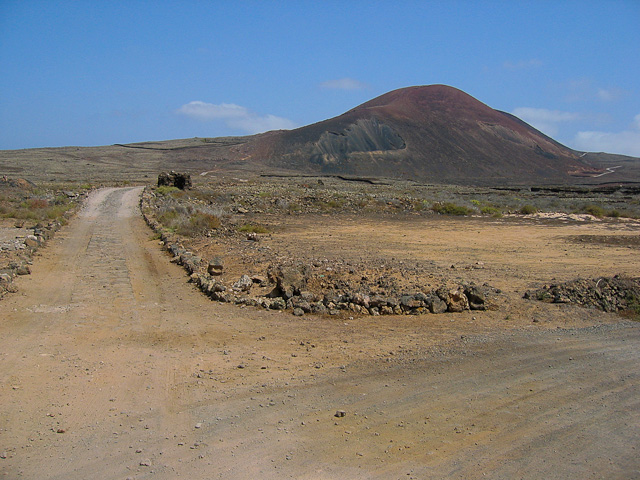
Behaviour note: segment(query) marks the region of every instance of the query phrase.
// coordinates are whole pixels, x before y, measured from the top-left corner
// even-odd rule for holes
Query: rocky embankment
[[[608,312],[633,311],[640,314],[640,278],[627,278],[618,275],[609,278],[603,277],[592,279],[580,279],[556,285],[548,285],[536,290],[528,291],[524,294],[524,298],[537,300],[552,303],[571,303],[590,308],[594,308]]]
[[[218,258],[204,259],[185,248],[180,237],[168,231],[156,220],[152,203],[155,193],[146,188],[141,197],[141,209],[146,222],[159,236],[166,249],[171,253],[174,262],[183,266],[190,276],[190,280],[204,293],[215,301],[279,310],[289,310],[295,315],[310,313],[335,315],[345,313],[368,315],[407,314],[415,315],[431,313],[460,312],[467,310],[484,310],[492,308],[492,299],[502,292],[488,285],[452,284],[445,281],[436,288],[429,287],[406,289],[406,285],[396,282],[382,282],[362,274],[355,283],[348,279],[358,275],[352,269],[341,275],[340,270],[312,261],[307,262],[288,260],[270,263],[261,274],[242,274],[234,281],[224,280],[225,265]]]
[[[21,228],[15,228],[20,234],[10,239],[4,239],[0,244],[0,249],[2,264],[0,264],[0,299],[7,293],[16,291],[13,281],[18,275],[27,275],[31,273],[30,266],[32,263],[33,254],[50,239],[61,226],[61,222],[56,221],[43,225],[37,224],[27,229]]]

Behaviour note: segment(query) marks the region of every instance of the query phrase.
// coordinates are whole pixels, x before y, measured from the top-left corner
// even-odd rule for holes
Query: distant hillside
[[[297,171],[407,178],[430,182],[473,183],[500,183],[575,182],[577,177],[587,177],[602,172],[598,166],[583,161],[580,154],[560,144],[514,116],[491,108],[458,89],[442,85],[403,88],[387,93],[334,118],[293,130],[274,132],[257,140],[253,146],[250,159],[261,160],[272,167]]]
[[[512,115],[493,109],[460,90],[445,85],[431,85],[399,89],[373,99],[337,117],[289,131],[282,130],[242,137],[198,138],[95,147],[71,147],[0,151],[0,175],[18,176],[35,181],[136,181],[149,182],[162,170],[178,170],[207,175],[236,171],[254,174],[313,174],[406,179],[424,183],[441,183],[481,185],[591,184],[640,182],[640,159],[613,154],[577,152],[564,146]]]

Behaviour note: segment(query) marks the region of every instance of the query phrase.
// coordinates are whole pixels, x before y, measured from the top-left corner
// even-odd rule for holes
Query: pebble
[[[340,418],[347,416],[346,415],[346,411],[342,410],[337,410],[334,416]]]

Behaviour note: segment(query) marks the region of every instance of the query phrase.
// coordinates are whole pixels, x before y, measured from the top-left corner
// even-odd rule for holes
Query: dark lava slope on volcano
[[[512,115],[493,109],[458,89],[442,85],[430,85],[404,88],[390,92],[367,102],[337,117],[293,130],[272,132],[259,137],[251,144],[249,159],[279,169],[330,174],[407,178],[430,182],[472,183],[483,184],[522,182],[535,183],[574,183],[577,177],[590,177],[601,172],[599,168],[582,160],[580,154],[560,144]]]

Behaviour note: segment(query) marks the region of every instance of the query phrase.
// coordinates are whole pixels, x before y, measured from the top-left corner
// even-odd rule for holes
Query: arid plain
[[[144,221],[138,208],[142,186],[107,187],[91,191],[82,210],[34,256],[30,274],[15,279],[17,291],[0,300],[0,477],[5,478],[463,478],[631,478],[639,476],[639,324],[631,318],[565,303],[554,304],[522,299],[525,290],[579,278],[636,274],[640,269],[637,220],[572,214],[448,216],[401,206],[406,197],[427,198],[418,187],[345,181],[334,178],[267,178],[238,173],[218,174],[192,171],[197,191],[219,192],[218,203],[204,203],[222,219],[221,231],[182,239],[184,245],[200,255],[225,257],[223,281],[231,285],[243,273],[260,274],[279,259],[319,265],[329,274],[340,270],[373,280],[382,275],[406,280],[400,286],[434,288],[443,283],[485,283],[495,288],[487,309],[420,315],[367,315],[341,309],[337,314],[302,314],[212,301],[196,288]],[[480,193],[431,186],[441,199],[473,206],[489,200]],[[291,204],[304,189],[316,191],[310,203]],[[261,227],[257,242],[240,231],[247,225]],[[322,201],[327,191],[342,202]],[[365,194],[385,202],[362,203]],[[618,200],[633,208],[633,198]],[[145,173],[129,182],[145,182]]]

